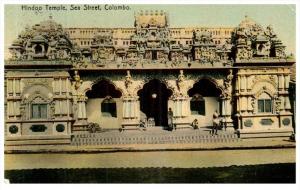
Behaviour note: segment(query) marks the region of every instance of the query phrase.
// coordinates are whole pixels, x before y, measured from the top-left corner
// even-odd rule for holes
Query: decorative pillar
[[[285,76],[281,75],[279,77],[278,90],[281,91],[284,89],[284,77]]]
[[[127,70],[127,75],[125,76],[124,85],[125,88],[123,93],[123,114],[122,129],[137,128],[139,128],[140,117],[138,96],[134,90],[134,82],[131,76],[131,74],[129,70]]]
[[[132,96],[127,96],[123,97],[123,115],[122,128],[124,129],[132,128],[138,128],[139,126],[139,119],[140,119],[138,107],[139,105],[138,97]]]
[[[285,105],[284,106],[286,111],[290,111],[291,109],[290,101],[288,96],[285,96]]]
[[[80,112],[79,111],[78,118],[81,119],[85,120],[87,119],[86,114],[86,102],[87,98],[83,95],[79,97],[79,101],[78,104]]]
[[[285,78],[284,82],[285,80],[285,84],[284,87],[285,85],[285,90],[288,90],[289,89],[290,77],[289,75],[285,75],[284,79]]]
[[[139,118],[138,109],[138,98],[136,97],[124,97],[123,100],[123,119],[137,119]]]
[[[220,114],[222,118],[223,116],[223,120],[224,124],[228,127],[233,127],[233,122],[231,118],[232,107],[231,106],[231,98],[229,97],[222,97],[220,98],[221,102],[221,109]]]
[[[173,103],[173,108],[174,118],[173,122],[176,126],[177,129],[191,127],[190,122],[188,117],[190,114],[189,97],[187,94],[187,82],[183,70],[180,70],[179,73],[178,77],[174,86],[173,85],[174,92],[173,90],[174,96],[172,97]],[[172,83],[171,81],[170,84]]]
[[[229,128],[233,129],[233,122],[231,118],[232,108],[231,106],[232,88],[233,72],[232,70],[229,70],[229,72],[227,76],[224,80],[224,90],[220,98],[222,106],[221,107],[221,115],[223,118],[223,123],[224,123],[226,127],[231,127]],[[244,75],[242,78],[242,83],[241,88],[243,85],[243,89],[246,89],[246,78]]]
[[[189,121],[187,116],[191,115],[190,114],[189,97],[187,96],[176,96],[172,98],[173,104],[173,113],[174,118],[173,122],[176,126],[176,129],[191,127],[190,123],[192,122],[190,121]]]
[[[87,97],[85,95],[81,94],[82,95],[77,95],[77,120],[74,125],[77,126],[87,126],[88,124],[86,113],[86,105]]]
[[[175,119],[176,118],[181,118],[185,117],[189,115],[188,112],[188,108],[189,108],[188,104],[189,98],[187,97],[183,97],[183,96],[181,97],[175,97],[173,100],[174,104],[173,109]]]

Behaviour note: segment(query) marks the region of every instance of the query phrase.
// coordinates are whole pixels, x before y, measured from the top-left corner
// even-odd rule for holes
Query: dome
[[[239,27],[244,28],[248,28],[253,26],[258,25],[254,20],[250,18],[249,18],[246,14],[244,19],[243,19],[239,25]]]
[[[259,34],[257,37],[256,41],[263,42],[264,42],[268,41],[267,37],[265,35]]]
[[[49,20],[44,21],[40,22],[39,26],[38,28],[43,31],[59,30],[61,27],[61,25],[57,23],[53,20],[52,19],[52,15],[51,17],[50,15]]]
[[[32,40],[32,42],[47,42],[47,40],[41,35],[36,35],[38,36],[34,36]]]

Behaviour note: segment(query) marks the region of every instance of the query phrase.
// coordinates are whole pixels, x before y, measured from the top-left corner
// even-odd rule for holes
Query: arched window
[[[41,45],[39,44],[37,44],[35,48],[35,54],[42,54],[42,52],[43,50]]]
[[[259,52],[262,52],[264,48],[264,45],[262,44],[261,43],[258,47]]]
[[[31,118],[34,119],[46,119],[47,117],[47,104],[31,104]]]
[[[266,93],[262,93],[259,97],[257,102],[258,106],[258,113],[271,113],[272,111],[272,100],[270,96]]]
[[[102,101],[101,106],[101,112],[103,117],[117,117],[116,104],[115,100],[110,97],[107,97]]]
[[[195,94],[192,98],[190,102],[190,106],[191,114],[194,115],[205,115],[205,101],[203,97],[199,94]]]

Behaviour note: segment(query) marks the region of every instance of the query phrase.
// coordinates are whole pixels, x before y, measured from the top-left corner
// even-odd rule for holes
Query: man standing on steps
[[[213,115],[213,122],[212,135],[219,135],[217,134],[219,123],[219,115],[217,111],[218,110],[216,110]]]
[[[173,130],[173,126],[174,128],[173,123],[173,112],[171,108],[169,108],[168,113],[168,126],[169,130]]]

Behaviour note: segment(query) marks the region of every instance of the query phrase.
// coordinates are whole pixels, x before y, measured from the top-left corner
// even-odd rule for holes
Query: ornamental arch
[[[86,111],[87,121],[93,123],[99,123],[100,127],[107,128],[117,128],[121,125],[122,115],[122,102],[121,98],[123,93],[114,85],[114,83],[106,79],[99,79],[92,83],[90,90],[87,90],[85,94],[87,98],[86,107]]]
[[[158,79],[153,79],[149,80],[144,84],[142,89],[141,89],[136,93],[138,94],[140,103],[141,119],[145,119],[146,118],[148,119],[153,118],[156,126],[167,126],[168,122],[167,119],[169,99],[171,96],[173,92],[167,87],[166,83],[165,83]]]
[[[208,126],[212,126],[212,122],[213,114],[216,111],[220,114],[222,108],[221,105],[220,96],[222,95],[222,91],[217,85],[217,84],[208,78],[202,78],[198,80],[197,80],[192,87],[188,91],[189,98],[190,104],[190,108],[191,118],[193,119],[197,119],[199,122],[199,126],[201,127]]]

